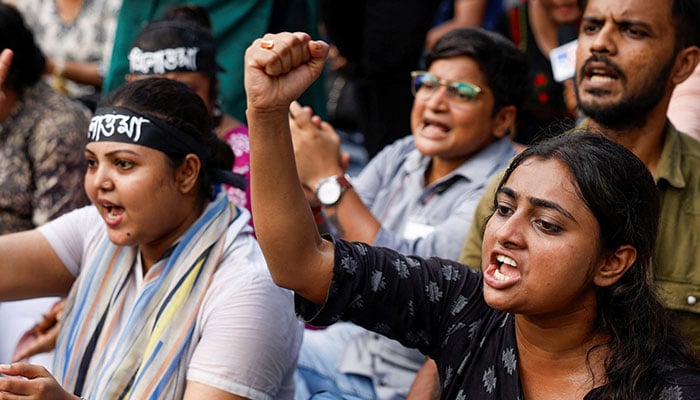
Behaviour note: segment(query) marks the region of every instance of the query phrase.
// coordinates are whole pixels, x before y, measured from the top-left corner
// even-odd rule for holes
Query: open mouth
[[[621,79],[623,75],[622,71],[615,65],[606,58],[602,56],[594,56],[588,59],[582,68],[583,76],[587,78],[592,83],[598,83],[602,84],[612,82]]]
[[[124,213],[124,208],[107,202],[102,202],[101,205],[105,212],[104,214],[107,221],[118,221]]]
[[[587,70],[586,76],[591,82],[598,83],[606,83],[614,81],[619,79],[617,74],[613,70],[602,68],[592,68]]]
[[[491,257],[489,264],[484,270],[484,282],[486,285],[495,289],[506,289],[518,283],[521,278],[521,271],[519,270],[517,262],[512,258],[503,254],[493,253]]]
[[[445,133],[449,132],[452,128],[447,125],[437,121],[428,119],[425,119],[421,122],[423,122],[423,129],[428,129],[432,130],[437,131],[444,134]]]
[[[497,264],[496,262],[497,267],[493,274],[496,279],[500,281],[506,281],[511,280],[512,274],[506,274],[506,268],[511,269],[517,269],[517,263],[511,258],[504,255],[497,255],[496,258]],[[509,270],[508,272],[513,272]]]

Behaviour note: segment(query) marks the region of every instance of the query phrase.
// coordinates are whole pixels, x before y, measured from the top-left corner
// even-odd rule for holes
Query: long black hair
[[[603,134],[596,134],[580,131],[559,136],[529,148],[516,156],[504,175],[499,187],[503,185],[514,170],[526,160],[534,158],[559,160],[567,167],[575,181],[579,196],[598,221],[600,229],[600,247],[603,252],[613,252],[622,245],[631,245],[637,250],[637,257],[633,264],[617,282],[609,287],[601,287],[597,295],[597,312],[595,329],[609,338],[603,346],[609,347],[610,353],[606,361],[606,385],[591,391],[585,399],[658,399],[665,382],[664,377],[670,370],[679,369],[697,370],[698,363],[670,319],[669,313],[662,304],[649,274],[659,222],[660,207],[658,190],[648,169],[635,155],[624,147],[605,138]]]

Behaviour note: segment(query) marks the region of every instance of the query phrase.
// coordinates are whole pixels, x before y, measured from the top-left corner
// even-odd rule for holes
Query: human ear
[[[616,251],[602,259],[596,271],[594,278],[594,283],[600,287],[607,287],[612,285],[618,281],[634,263],[637,257],[636,249],[630,245],[624,245],[619,247]]]
[[[493,135],[497,138],[501,138],[507,135],[514,126],[517,113],[517,109],[514,105],[509,105],[501,108],[492,118],[493,129],[492,130]]]
[[[176,182],[179,189],[182,193],[187,193],[193,190],[197,190],[199,172],[201,168],[201,162],[199,158],[192,153],[186,155],[184,160],[180,166],[176,169]]]
[[[678,85],[687,79],[693,72],[700,60],[700,49],[696,46],[691,46],[683,49],[677,54],[672,76],[671,78],[674,85]]]

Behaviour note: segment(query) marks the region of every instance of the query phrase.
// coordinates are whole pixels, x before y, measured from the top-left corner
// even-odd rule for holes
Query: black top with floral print
[[[326,303],[322,308],[296,295],[297,311],[301,317],[318,326],[328,325],[339,320],[347,320],[416,348],[437,361],[442,387],[442,399],[474,399],[524,399],[518,372],[518,358],[513,315],[490,308],[484,301],[482,274],[456,262],[437,258],[424,259],[400,254],[390,249],[336,240],[334,274]],[[700,399],[700,374],[696,372],[688,374],[669,373],[669,383],[659,400],[688,399]]]

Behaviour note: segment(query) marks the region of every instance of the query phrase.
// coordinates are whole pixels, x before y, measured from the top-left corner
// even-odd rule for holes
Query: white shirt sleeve
[[[85,249],[88,248],[89,242],[97,241],[103,237],[105,229],[104,223],[94,206],[90,205],[69,212],[37,228],[43,234],[66,267],[74,276],[79,275],[84,254]]]

